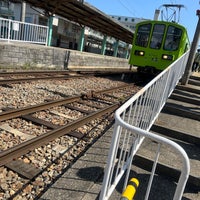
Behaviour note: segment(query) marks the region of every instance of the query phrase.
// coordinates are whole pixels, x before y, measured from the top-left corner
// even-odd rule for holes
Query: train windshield
[[[173,26],[169,26],[167,31],[166,38],[164,45],[164,50],[168,50],[173,51],[177,50],[179,47],[180,42],[182,34],[182,30],[178,28]]]
[[[162,41],[164,36],[165,26],[166,25],[160,24],[155,24],[154,26],[152,35],[150,44],[150,48],[155,49],[160,49],[161,47]]]
[[[151,27],[153,25],[149,24],[143,24],[145,25],[140,25],[138,28],[138,29],[136,37],[135,45],[143,47],[147,47],[150,35]]]

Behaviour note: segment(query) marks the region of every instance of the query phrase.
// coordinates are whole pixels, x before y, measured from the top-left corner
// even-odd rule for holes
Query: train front
[[[133,45],[129,62],[130,65],[138,67],[138,72],[156,73],[163,70],[167,67],[185,52],[189,47],[189,43],[187,35],[185,28],[177,24],[169,22],[159,21],[147,21],[138,23],[134,37],[133,41]]]

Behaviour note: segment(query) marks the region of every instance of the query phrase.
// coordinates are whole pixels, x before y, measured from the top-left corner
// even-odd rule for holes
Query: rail
[[[24,42],[42,44],[47,45],[48,33],[48,27],[46,26],[39,25],[28,23],[12,20],[10,19],[0,18],[0,40],[9,42],[10,41]]]
[[[129,177],[133,158],[143,142],[144,138],[149,138],[157,143],[158,147],[148,185],[145,198],[148,199],[154,175],[160,152],[160,146],[164,144],[168,145],[179,153],[182,158],[182,168],[181,172],[174,196],[174,200],[180,200],[189,174],[190,167],[187,155],[183,149],[177,144],[163,137],[154,134],[149,131],[169,97],[178,83],[184,72],[189,52],[189,51],[182,56],[156,77],[148,84],[118,109],[115,113],[115,122],[111,145],[108,157],[102,188],[100,194],[100,200],[107,200],[112,194],[116,186],[123,176],[125,176],[124,187],[126,187]]]

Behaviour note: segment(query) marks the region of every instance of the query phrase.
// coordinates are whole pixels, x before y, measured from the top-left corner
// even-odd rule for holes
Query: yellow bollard
[[[126,188],[122,194],[121,198],[119,199],[122,200],[133,200],[135,194],[138,186],[139,186],[139,182],[138,179],[134,178],[132,178],[128,183],[127,187]]]

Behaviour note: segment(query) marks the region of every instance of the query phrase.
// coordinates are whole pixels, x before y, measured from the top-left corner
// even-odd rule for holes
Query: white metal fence
[[[47,44],[48,34],[48,27],[29,23],[26,23],[9,19],[1,18],[0,19],[0,40],[7,41],[29,42],[30,43]]]
[[[143,142],[144,138],[149,138],[157,143],[158,147],[152,170],[146,192],[145,199],[148,199],[155,171],[156,165],[157,164],[160,151],[160,146],[163,144],[169,145],[171,148],[175,149],[182,159],[182,169],[173,199],[176,200],[180,200],[182,196],[189,174],[190,168],[189,160],[184,150],[177,144],[165,138],[149,132],[150,129],[164,105],[180,79],[184,72],[189,51],[177,60],[165,70],[161,73],[117,110],[115,114],[115,122],[113,135],[106,168],[102,187],[100,195],[100,200],[108,200],[123,175],[125,175],[124,189],[126,187],[130,172],[133,158]]]

